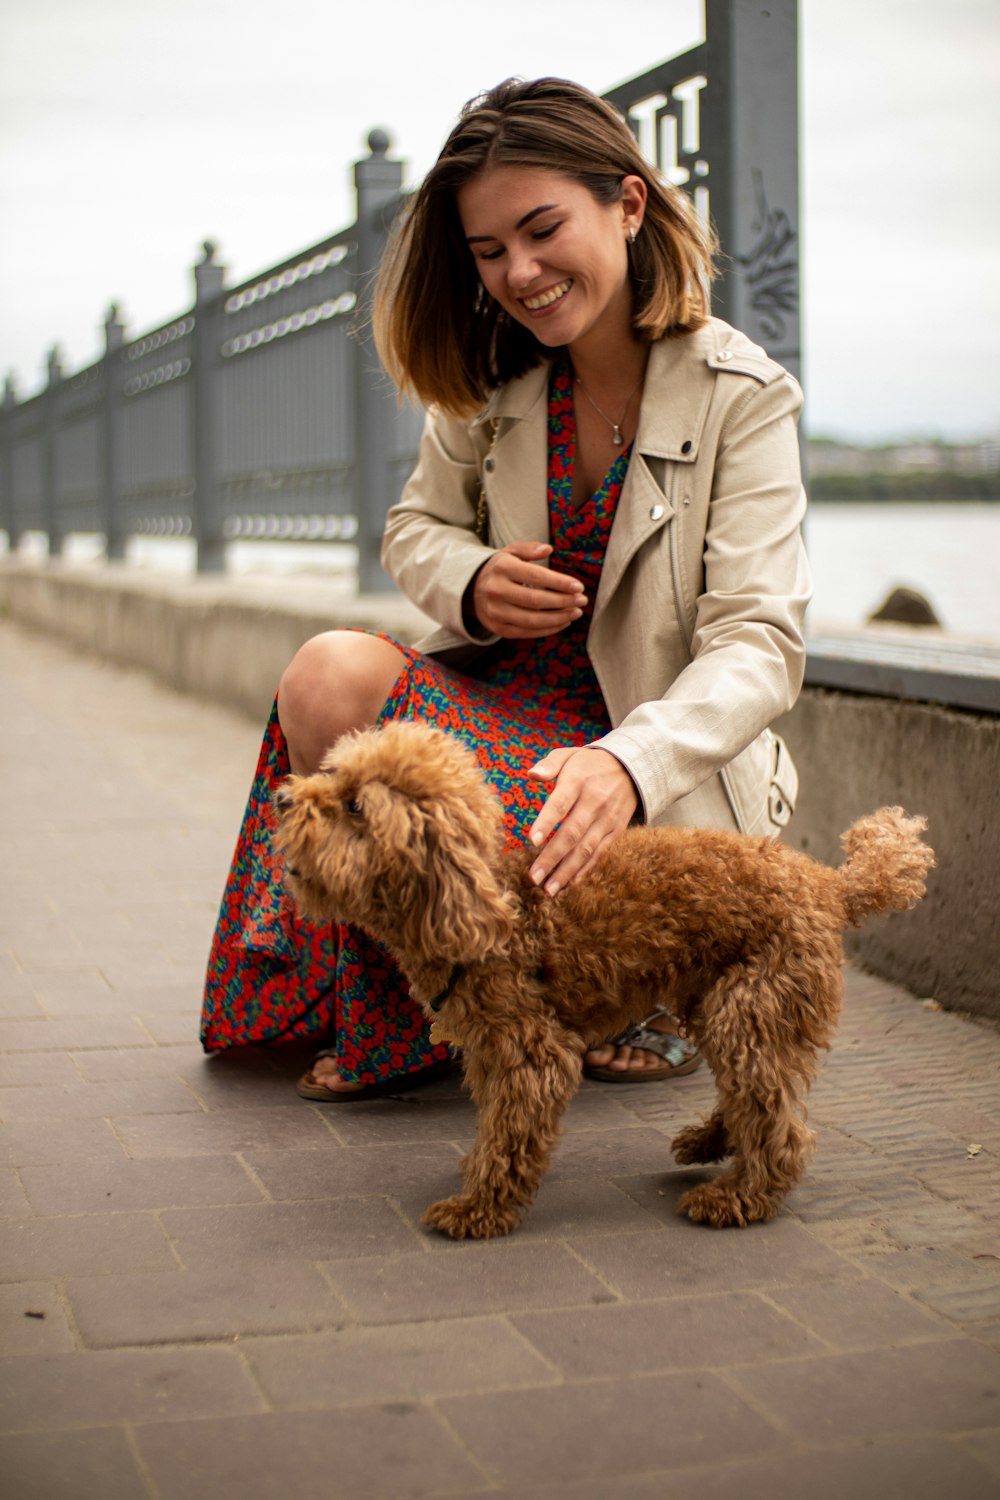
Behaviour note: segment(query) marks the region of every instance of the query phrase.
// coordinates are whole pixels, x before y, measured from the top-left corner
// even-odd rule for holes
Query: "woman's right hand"
[[[568,575],[557,573],[541,565],[552,553],[552,545],[533,542],[515,542],[493,554],[475,576],[472,591],[472,607],[477,620],[489,633],[508,639],[528,639],[545,637],[560,631],[580,617],[587,602],[580,582]]]

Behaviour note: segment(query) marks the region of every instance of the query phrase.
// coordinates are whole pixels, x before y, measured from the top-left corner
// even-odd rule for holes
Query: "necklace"
[[[604,412],[588,391],[582,378],[577,373],[576,380],[588,401],[595,410],[612,429],[612,443],[616,446],[624,446],[624,439],[621,428],[633,399],[642,384],[643,376],[634,386],[627,399],[620,419],[616,422]]]

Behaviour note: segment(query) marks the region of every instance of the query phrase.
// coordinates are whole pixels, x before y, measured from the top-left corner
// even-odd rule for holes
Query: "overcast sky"
[[[191,268],[204,238],[214,238],[235,282],[307,247],[351,221],[350,170],[372,125],[386,126],[413,182],[428,168],[464,99],[510,74],[568,76],[602,92],[701,40],[701,0],[575,0],[558,7],[525,0],[479,5],[448,0],[378,0],[370,5],[322,0],[0,0],[0,373],[13,371],[22,396],[39,388],[48,347],[58,341],[70,371],[99,355],[104,311],[118,300],[133,337],[191,304]],[[872,440],[924,433],[953,438],[1000,435],[1000,198],[1000,0],[800,0],[805,379],[811,431]]]

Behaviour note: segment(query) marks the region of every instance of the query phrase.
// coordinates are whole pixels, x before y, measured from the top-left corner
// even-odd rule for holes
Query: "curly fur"
[[[538,1189],[567,1106],[581,1079],[583,1053],[659,1006],[670,1010],[712,1067],[719,1094],[711,1116],[677,1135],[672,1150],[680,1163],[730,1162],[723,1174],[686,1192],[679,1206],[691,1219],[716,1226],[744,1225],[771,1217],[804,1171],[814,1140],[805,1122],[805,1097],[836,1026],[842,995],[842,930],[882,910],[909,908],[922,897],[934,854],[919,836],[926,822],[886,807],[844,834],[846,861],[837,871],[767,839],[709,830],[633,828],[608,846],[591,872],[551,899],[528,879],[533,850],[501,851],[501,808],[469,752],[454,738],[424,724],[398,721],[338,740],[317,775],[290,778],[277,793],[279,836],[292,897],[312,920],[345,922],[368,930],[393,953],[425,1010],[458,977],[435,1018],[442,1034],[462,1044],[465,1075],[477,1108],[477,1137],[463,1164],[464,1193],[429,1207],[424,1221],[456,1238],[497,1236],[516,1227]]]

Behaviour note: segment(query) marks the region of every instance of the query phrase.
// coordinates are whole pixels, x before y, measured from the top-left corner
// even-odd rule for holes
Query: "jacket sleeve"
[[[463,617],[462,600],[470,581],[494,550],[480,542],[474,531],[480,483],[480,464],[489,444],[489,427],[464,424],[431,410],[426,417],[416,465],[397,504],[388,512],[381,553],[383,566],[408,598],[431,618],[463,640],[487,643],[495,638],[486,634],[471,636]]]
[[[736,759],[774,719],[792,707],[802,685],[805,664],[804,615],[811,593],[811,579],[801,535],[805,507],[796,426],[802,395],[796,382],[784,372],[777,380],[742,393],[722,429],[715,458],[700,580],[681,580],[683,596],[695,598],[693,621],[688,617],[690,663],[678,674],[661,699],[640,704],[599,742],[626,766],[639,790],[646,819],[650,821]]]

